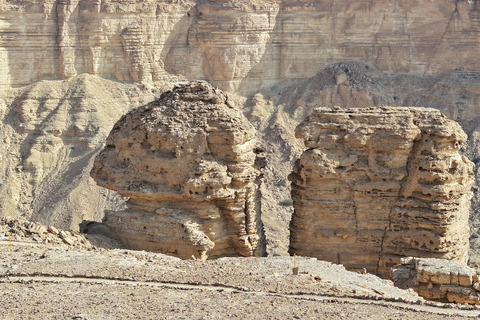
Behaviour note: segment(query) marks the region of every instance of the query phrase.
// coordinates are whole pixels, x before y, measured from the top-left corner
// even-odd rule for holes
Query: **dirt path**
[[[237,294],[259,296],[274,298],[282,298],[300,302],[312,301],[330,304],[346,304],[370,306],[375,305],[381,307],[388,307],[404,311],[425,312],[433,315],[444,316],[459,316],[476,318],[480,318],[480,311],[476,310],[460,310],[452,308],[440,308],[427,305],[415,305],[399,302],[380,301],[350,298],[346,298],[326,296],[297,294],[286,294],[266,292],[248,291],[244,291],[225,286],[217,285],[188,284],[157,282],[152,282],[125,280],[114,280],[98,278],[66,277],[48,276],[14,276],[8,278],[8,282],[28,285],[37,284],[78,284],[91,284],[108,286],[112,287],[119,286],[127,286],[151,288],[161,289],[162,288],[182,291],[191,290],[196,290],[202,292],[208,291],[213,292],[221,292],[231,294]]]

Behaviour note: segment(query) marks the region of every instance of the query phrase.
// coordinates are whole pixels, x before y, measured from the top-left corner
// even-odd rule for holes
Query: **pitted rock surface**
[[[200,258],[243,255],[241,256],[263,255],[262,229],[257,198],[257,179],[260,172],[254,167],[256,136],[255,130],[239,110],[235,108],[226,95],[205,82],[198,81],[178,86],[162,95],[160,99],[126,114],[116,123],[107,140],[107,145],[95,160],[92,175],[99,185],[117,191],[129,199],[126,212],[106,212],[106,223],[127,247],[165,253],[184,258]]]
[[[319,108],[296,128],[296,137],[304,139],[307,149],[297,163],[290,177],[295,210],[291,223],[290,252],[342,264],[351,269],[364,269],[388,277],[390,267],[399,263],[401,257],[410,256],[452,259],[464,264],[467,260],[469,231],[468,222],[471,193],[473,164],[458,151],[467,137],[458,124],[448,119],[437,110],[424,108],[401,108],[386,107],[358,109]]]
[[[450,260],[430,258],[420,258],[409,257],[403,258],[401,264],[392,268],[392,279],[395,285],[403,289],[412,288],[421,296],[428,299],[449,302],[476,304],[480,304],[480,284],[475,269],[469,267]]]

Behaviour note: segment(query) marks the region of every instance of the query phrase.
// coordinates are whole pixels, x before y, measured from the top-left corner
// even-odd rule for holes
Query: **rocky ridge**
[[[437,110],[421,108],[382,108],[362,109],[318,108],[297,127],[296,136],[303,139],[307,148],[298,161],[290,178],[292,182],[292,196],[295,208],[290,227],[290,252],[306,256],[312,256],[344,265],[348,268],[365,269],[385,277],[389,276],[391,267],[399,263],[402,256],[434,257],[457,260],[462,263],[467,263],[469,243],[468,221],[473,177],[472,172],[473,164],[464,156],[457,153],[467,137],[458,124],[448,119]]]
[[[238,255],[247,256],[261,256],[265,252],[258,196],[259,172],[255,167],[256,132],[249,122],[224,93],[205,82],[197,81],[177,86],[171,91],[165,92],[158,100],[125,114],[115,125],[107,139],[106,147],[96,158],[91,174],[99,185],[118,192],[128,198],[126,211],[107,211],[104,222],[128,248],[141,249],[171,254],[183,258],[200,258]]]

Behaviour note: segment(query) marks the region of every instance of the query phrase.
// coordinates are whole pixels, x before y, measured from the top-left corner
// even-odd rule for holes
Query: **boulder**
[[[392,279],[395,285],[403,289],[412,288],[421,296],[428,299],[446,302],[480,304],[480,284],[475,270],[469,267],[454,261],[442,259],[428,258],[419,258],[409,257],[401,260],[400,264],[392,268]]]
[[[226,95],[206,82],[197,81],[180,85],[162,95],[160,99],[126,114],[116,123],[109,136],[105,147],[95,160],[91,175],[100,186],[117,191],[124,197],[129,197],[126,211],[108,211],[105,215],[105,223],[122,243],[131,248],[164,253],[184,258],[200,258],[230,256],[249,256],[262,255],[264,251],[259,203],[257,193],[260,171],[255,168],[255,158],[256,132],[240,110],[236,108]]]

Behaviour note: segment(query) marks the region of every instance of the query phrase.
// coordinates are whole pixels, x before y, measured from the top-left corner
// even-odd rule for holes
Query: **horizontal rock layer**
[[[476,304],[480,304],[480,284],[475,269],[460,264],[456,262],[443,259],[425,258],[417,258],[409,257],[402,259],[401,264],[392,268],[392,278],[396,286],[403,289],[412,288],[421,296],[428,299],[449,302]]]
[[[269,221],[282,227],[273,229],[271,235],[286,234],[291,209],[278,204],[289,195],[288,187],[279,189],[275,184],[284,180],[291,167],[290,160],[298,156],[301,146],[291,133],[312,107],[337,105],[348,106],[427,106],[439,109],[452,119],[460,121],[471,138],[467,154],[474,160],[480,151],[478,120],[480,100],[478,43],[478,1],[455,1],[293,1],[119,0],[22,0],[0,0],[0,118],[3,126],[0,135],[0,215],[27,217],[63,228],[75,228],[82,219],[100,219],[104,210],[118,207],[119,198],[97,187],[89,177],[93,157],[118,117],[133,108],[151,102],[163,90],[157,87],[164,80],[170,81],[172,74],[193,79],[205,79],[224,89],[247,96],[261,88],[267,104],[264,111],[261,101],[257,107],[262,113],[262,139],[269,161],[262,201]],[[381,79],[357,76],[367,69],[377,69]],[[366,67],[357,68],[345,59],[367,62]],[[275,240],[283,254],[287,237],[282,235],[282,244]],[[292,84],[287,90],[278,90],[277,83]],[[474,198],[479,208],[480,192]]]
[[[399,108],[385,107],[364,109],[318,108],[296,128],[296,137],[304,139],[307,149],[297,163],[290,178],[295,211],[291,223],[290,251],[300,255],[311,256],[342,264],[351,269],[365,269],[387,277],[392,266],[398,263],[403,256],[434,257],[458,260],[463,263],[467,261],[469,232],[468,221],[472,184],[472,163],[457,152],[467,137],[458,124],[448,119],[437,110],[422,108]]]
[[[188,258],[194,257],[201,258],[240,255],[247,256],[263,254],[262,230],[257,198],[257,179],[259,172],[254,166],[256,156],[253,151],[256,143],[255,130],[243,115],[224,94],[207,83],[198,81],[179,86],[163,94],[160,99],[124,115],[116,124],[107,139],[107,147],[96,157],[92,175],[99,185],[117,191],[122,195],[129,198],[126,212],[106,212],[106,223],[116,234],[119,239],[131,248],[151,250]]]
[[[311,77],[327,64],[340,60],[356,59],[366,61],[381,70],[394,73],[433,74],[456,68],[480,70],[480,61],[477,56],[479,44],[476,36],[480,30],[478,5],[476,1],[384,1],[366,2],[362,0],[323,1],[222,1],[192,0],[162,1],[158,0],[138,1],[46,0],[10,1],[2,0],[0,6],[0,85],[7,86],[25,85],[41,79],[68,78],[84,72],[118,80],[154,81],[163,77],[166,72],[185,75],[192,79],[206,79],[225,89],[244,92],[253,92],[260,86],[268,87],[280,81]]]

